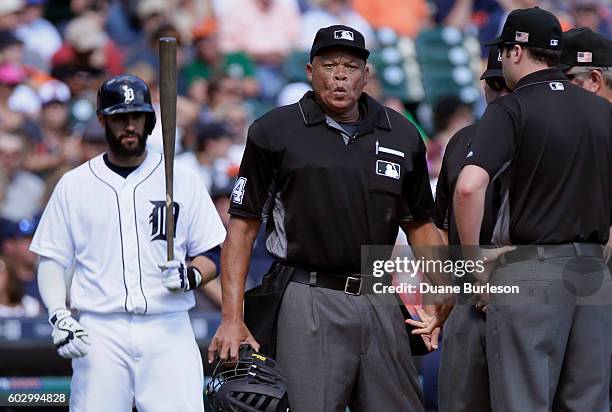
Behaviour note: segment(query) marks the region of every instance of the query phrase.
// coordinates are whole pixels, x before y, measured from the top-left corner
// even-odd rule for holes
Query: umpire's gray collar
[[[364,92],[361,96],[358,103],[360,112],[362,116],[358,129],[357,134],[362,135],[367,134],[374,131],[374,127],[391,131],[392,127],[386,109],[386,108]],[[306,126],[311,126],[325,122],[326,117],[324,111],[316,100],[315,95],[313,91],[309,91],[302,97],[298,103],[300,109]]]

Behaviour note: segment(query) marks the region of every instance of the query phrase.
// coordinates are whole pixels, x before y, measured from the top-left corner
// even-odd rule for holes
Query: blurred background
[[[305,73],[311,43],[318,28],[336,24],[350,25],[363,33],[372,54],[369,60],[372,75],[366,92],[416,123],[428,148],[428,165],[434,189],[444,150],[452,134],[480,117],[485,105],[479,80],[486,53],[481,41],[497,36],[510,9],[539,6],[556,13],[564,29],[586,26],[610,38],[612,31],[612,4],[607,0],[106,0],[0,0],[0,260],[7,263],[0,266],[0,390],[69,391],[70,363],[58,356],[51,344],[50,329],[36,284],[36,256],[27,250],[42,210],[61,174],[106,150],[105,136],[95,117],[96,90],[107,77],[125,72],[138,75],[150,85],[155,108],[159,110],[157,39],[168,35],[178,40],[177,161],[195,169],[211,195],[223,222],[227,225],[229,196],[238,170],[249,124],[271,108],[296,102],[309,88]],[[219,323],[220,283],[214,282],[199,292],[192,320],[201,348],[205,348]],[[437,353],[419,360],[428,409],[435,410]],[[247,286],[256,285],[271,262],[260,236],[256,245]],[[149,150],[162,151],[161,125],[159,121],[148,142]]]

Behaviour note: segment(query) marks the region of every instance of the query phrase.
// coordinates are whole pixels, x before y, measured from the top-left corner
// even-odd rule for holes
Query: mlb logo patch
[[[550,83],[549,83],[551,90],[556,91],[562,91],[564,90],[564,86],[563,83],[559,82],[552,82]]]
[[[515,41],[521,43],[525,43],[529,41],[529,33],[525,32],[516,31],[515,34]]]
[[[376,173],[379,175],[395,179],[400,179],[400,165],[396,163],[381,160],[377,160],[376,167]]]
[[[502,60],[502,54],[501,50],[498,52],[497,61],[501,62]]]
[[[580,63],[592,63],[592,53],[590,52],[577,52],[577,62]]]
[[[550,42],[550,46],[558,46],[559,44],[559,40],[557,39],[551,39]]]
[[[338,31],[334,31],[334,39],[341,39],[350,41],[354,41],[354,34],[352,31],[342,30],[336,30]]]

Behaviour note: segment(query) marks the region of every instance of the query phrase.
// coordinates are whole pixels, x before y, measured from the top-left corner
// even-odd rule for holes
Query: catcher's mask
[[[206,390],[207,400],[206,404],[208,412],[290,412],[286,386],[286,378],[275,361],[255,351],[249,345],[241,345],[238,362],[222,361],[218,362],[213,373],[211,381],[207,385]]]

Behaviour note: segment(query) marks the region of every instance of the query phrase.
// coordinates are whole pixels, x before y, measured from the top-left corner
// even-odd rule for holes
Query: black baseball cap
[[[351,49],[366,60],[370,53],[365,47],[365,40],[363,35],[357,30],[345,25],[335,25],[319,29],[314,39],[310,54],[310,62],[312,62],[315,56],[325,49],[333,47],[339,47]]]
[[[486,46],[508,44],[519,44],[527,46],[555,50],[561,50],[563,37],[561,27],[557,18],[552,13],[537,7],[532,8],[513,10],[508,16],[502,30],[501,35],[494,39],[484,42]]]
[[[487,68],[479,79],[484,80],[489,78],[498,77],[503,78],[502,64],[501,57],[501,51],[496,47],[489,47],[488,59],[487,64]]]
[[[563,71],[575,66],[602,67],[612,67],[612,41],[588,28],[582,27],[583,28],[572,29],[563,33],[563,48],[559,63],[557,68]]]
[[[227,127],[223,123],[215,122],[206,123],[202,122],[197,124],[196,127],[197,141],[201,144],[209,140],[213,140],[225,137],[229,138],[231,134]]]

